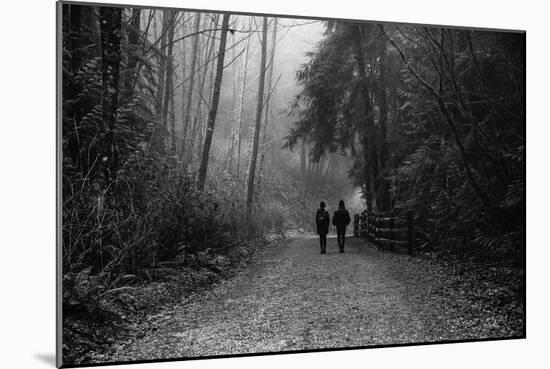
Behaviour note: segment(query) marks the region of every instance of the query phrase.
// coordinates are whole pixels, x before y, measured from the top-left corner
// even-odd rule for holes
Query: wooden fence
[[[354,215],[354,235],[357,237],[363,237],[373,242],[378,246],[386,247],[391,251],[395,251],[395,247],[405,247],[409,255],[413,255],[415,247],[414,223],[414,219],[412,210],[401,212],[376,213],[364,211],[362,213]]]

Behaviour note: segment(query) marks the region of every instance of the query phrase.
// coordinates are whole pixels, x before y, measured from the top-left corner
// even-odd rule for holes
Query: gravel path
[[[490,297],[487,291],[494,291],[494,286],[487,285],[487,290],[473,291],[463,277],[455,276],[435,264],[402,255],[379,252],[363,240],[348,238],[344,255],[337,253],[336,238],[328,238],[327,254],[319,255],[318,238],[303,236],[281,243],[262,252],[258,261],[247,270],[207,291],[187,298],[174,310],[163,312],[155,330],[134,341],[118,344],[103,360],[142,360],[344,347],[467,339],[472,338],[519,337],[523,328],[522,305],[503,306],[497,296]],[[510,309],[518,313],[510,315]]]

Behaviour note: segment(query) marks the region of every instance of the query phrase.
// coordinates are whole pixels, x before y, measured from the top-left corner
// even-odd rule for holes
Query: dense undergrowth
[[[82,180],[77,192],[74,177],[71,186],[65,186],[63,213],[63,296],[64,344],[67,360],[86,361],[86,354],[94,347],[101,347],[120,334],[135,334],[136,323],[163,307],[194,291],[202,289],[232,274],[249,260],[257,248],[266,243],[266,239],[281,236],[286,225],[281,207],[268,203],[256,208],[252,216],[248,218],[242,202],[235,199],[241,198],[241,184],[225,171],[218,171],[205,191],[198,190],[192,176],[182,175],[175,166],[159,174],[157,166],[152,164],[139,171],[121,172],[108,191],[99,192],[92,182]],[[139,323],[139,331],[146,329],[148,325]],[[151,175],[151,171],[156,171],[157,175]]]
[[[63,209],[64,290],[67,307],[73,308],[80,303],[86,304],[88,313],[93,315],[97,306],[89,306],[101,296],[135,281],[154,280],[154,269],[166,265],[196,266],[210,258],[230,252],[243,243],[258,239],[269,233],[282,233],[284,220],[278,208],[270,207],[258,208],[253,217],[247,218],[243,203],[235,200],[239,195],[239,183],[223,173],[217,175],[205,192],[198,190],[192,177],[179,174],[176,169],[166,171],[164,175],[147,179],[147,173],[141,172],[133,177],[119,178],[112,188],[112,193],[97,192],[93,185],[87,185],[85,181],[79,191],[67,194]]]

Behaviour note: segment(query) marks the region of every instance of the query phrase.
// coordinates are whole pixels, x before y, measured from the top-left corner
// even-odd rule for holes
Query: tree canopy
[[[413,208],[424,221],[428,243],[436,244],[444,234],[458,246],[473,245],[482,246],[488,251],[502,249],[518,251],[522,247],[524,234],[525,143],[524,34],[455,29],[439,27],[404,26],[326,21],[324,38],[296,74],[302,88],[293,105],[299,117],[286,142],[292,148],[301,140],[311,142],[313,159],[317,160],[326,153],[338,151],[350,156],[354,163],[349,178],[362,187],[368,208],[383,211],[406,207]]]

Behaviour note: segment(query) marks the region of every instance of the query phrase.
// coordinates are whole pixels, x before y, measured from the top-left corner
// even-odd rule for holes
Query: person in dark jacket
[[[325,203],[321,202],[319,208],[316,213],[316,220],[317,232],[320,238],[320,242],[321,254],[325,254],[326,252],[327,234],[329,229],[330,221],[329,213],[325,209]]]
[[[338,209],[334,212],[333,219],[333,225],[335,225],[337,230],[337,237],[340,253],[344,253],[344,248],[346,227],[350,224],[351,220],[349,213],[345,207],[344,201],[340,200]]]

